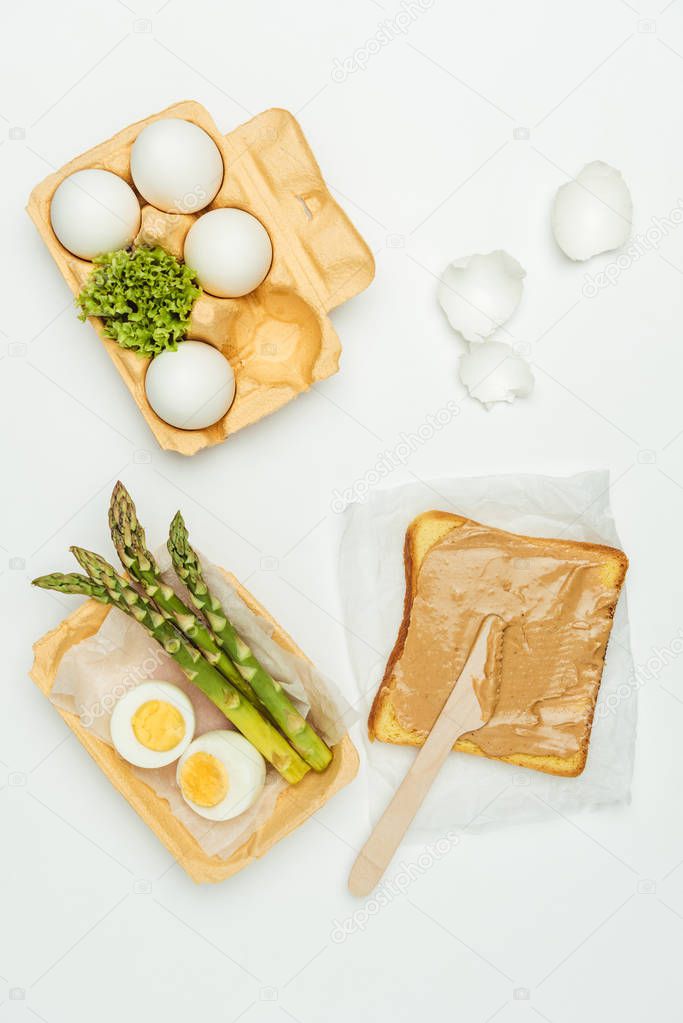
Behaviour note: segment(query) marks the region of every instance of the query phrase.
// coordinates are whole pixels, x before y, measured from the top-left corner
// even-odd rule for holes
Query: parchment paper
[[[358,706],[365,722],[401,623],[405,586],[403,547],[406,527],[417,514],[434,509],[457,513],[497,527],[533,536],[563,537],[621,547],[609,505],[609,473],[595,470],[564,478],[527,475],[438,480],[373,491],[364,503],[355,503],[346,508],[340,560],[340,578],[349,649],[359,691]],[[414,823],[417,830],[432,833],[465,827],[474,831],[629,800],[634,757],[637,708],[626,599],[623,591],[615,615],[592,731],[587,767],[579,778],[562,778],[462,753],[451,753]],[[371,819],[377,819],[415,757],[415,749],[369,741],[365,732]]]
[[[60,708],[78,714],[82,724],[111,746],[109,723],[113,707],[125,692],[145,681],[162,678],[178,685],[191,699],[196,715],[196,736],[213,729],[232,727],[220,711],[195,687],[187,680],[178,666],[138,623],[113,607],[97,633],[69,650],[62,659],[50,698]],[[309,716],[328,744],[337,743],[356,717],[335,686],[303,658],[282,649],[271,637],[272,625],[247,607],[220,569],[201,559],[206,579],[235,626],[267,670],[280,681],[304,715]],[[183,800],[175,779],[176,763],[160,769],[130,768],[159,795],[167,800],[173,812],[207,854],[227,858],[269,817],[286,782],[268,765],[265,789],[252,808],[232,821],[210,822],[196,814]],[[170,567],[170,560],[165,547],[155,552],[166,579],[185,600],[186,592]]]

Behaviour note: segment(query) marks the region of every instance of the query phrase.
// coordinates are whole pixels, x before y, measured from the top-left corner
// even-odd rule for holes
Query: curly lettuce
[[[86,282],[76,301],[80,308],[79,320],[95,315],[103,320],[105,334],[124,348],[131,349],[143,356],[151,357],[165,350],[175,350],[187,332],[192,306],[201,293],[195,272],[159,246],[115,251],[97,257],[94,261],[96,267]]]

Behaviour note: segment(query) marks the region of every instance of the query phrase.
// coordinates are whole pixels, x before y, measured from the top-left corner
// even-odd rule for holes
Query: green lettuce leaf
[[[153,248],[140,247],[133,250],[121,250],[104,254],[94,260],[95,268],[86,282],[76,301],[80,309],[79,320],[95,315],[103,320],[105,335],[123,347],[131,349],[142,355],[151,357],[166,349],[175,350],[187,332],[192,306],[201,293],[194,271],[158,246]]]

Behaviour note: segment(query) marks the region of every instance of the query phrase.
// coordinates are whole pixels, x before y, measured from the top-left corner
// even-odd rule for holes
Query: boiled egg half
[[[174,762],[185,752],[193,738],[195,726],[195,716],[192,704],[187,695],[179,687],[164,681],[152,681],[142,683],[125,694],[115,705],[110,721],[111,740],[118,753],[129,763],[142,768],[159,768]]]
[[[212,821],[224,821],[235,817],[249,809],[258,798],[265,784],[266,766],[264,758],[244,737],[234,731],[218,730],[205,733],[193,741],[179,761],[176,776],[181,793],[187,804],[199,815]]]

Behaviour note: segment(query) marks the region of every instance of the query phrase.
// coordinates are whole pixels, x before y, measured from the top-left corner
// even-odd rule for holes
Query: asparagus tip
[[[180,509],[175,514],[171,522],[171,529],[175,530],[186,529],[185,525]]]
[[[92,572],[93,568],[98,568],[107,564],[102,557],[82,547],[72,546],[69,549],[81,566],[88,574],[92,579]]]
[[[115,484],[112,494],[109,507],[109,524],[113,542],[120,555],[123,547],[133,549],[140,553],[146,553],[146,539],[144,530],[137,517],[136,507],[130,494],[120,480]]]
[[[187,547],[189,534],[183,518],[181,512],[177,511],[172,520],[169,529],[169,548],[174,547],[177,551],[185,553]]]

